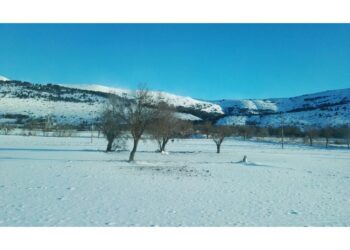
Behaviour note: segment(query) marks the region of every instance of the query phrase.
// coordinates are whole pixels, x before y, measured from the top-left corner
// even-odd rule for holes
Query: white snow
[[[250,113],[258,113],[258,111],[263,110],[277,111],[278,107],[277,107],[276,103],[273,102],[269,100],[260,100],[248,99],[244,99],[242,100],[228,100],[214,101],[214,103],[216,103],[220,105],[226,113],[231,113],[233,112],[228,110],[229,108],[233,109],[234,112],[238,112],[242,109],[246,109],[250,111]]]
[[[97,118],[102,112],[105,106],[105,102],[103,101],[98,102],[94,103],[89,103],[61,102],[54,102],[41,99],[22,99],[16,98],[4,97],[0,99],[0,103],[1,109],[0,113],[7,114],[20,114],[32,116],[37,118],[41,117],[45,117],[48,115],[53,115],[55,119],[61,123],[78,124],[84,121],[90,121]],[[175,115],[180,119],[193,121],[202,120],[198,117],[190,114],[176,112]],[[4,119],[0,119],[0,124],[6,120]]]
[[[132,91],[127,89],[118,88],[105,86],[104,85],[94,84],[59,84],[62,86],[71,88],[75,88],[84,90],[88,90],[101,92],[114,94],[122,96],[123,95],[131,96],[132,95]]]
[[[228,100],[224,100],[214,101],[212,102],[219,104],[227,114],[239,114],[239,109],[247,109],[250,114],[258,114],[262,111],[279,112],[286,112],[291,111],[295,109],[302,108],[308,108],[317,107],[320,105],[328,103],[329,104],[335,104],[345,100],[346,101],[350,101],[350,88],[348,89],[342,89],[326,91],[294,97],[289,98],[285,98],[257,99]]]
[[[0,86],[0,115],[5,114],[19,114],[37,118],[44,117],[51,115],[55,121],[61,123],[78,124],[85,121],[89,122],[99,116],[105,107],[106,103],[106,99],[101,97],[90,94],[84,96],[80,93],[70,94],[61,94],[61,97],[74,98],[82,101],[78,102],[66,101],[53,101],[44,97],[49,97],[49,93],[45,92],[40,93],[40,97],[35,96],[36,92],[31,92],[24,87],[20,87],[11,85],[5,86]],[[121,96],[125,93],[131,97],[131,91],[114,89],[114,92],[108,87],[97,85],[88,85],[89,88],[84,85],[80,88],[97,91],[113,93]],[[197,120],[201,120],[200,118],[190,114],[182,113],[175,113],[180,119],[196,121]],[[27,98],[18,98],[17,95],[27,93],[33,97]],[[155,93],[151,92],[155,97]],[[4,120],[0,119],[0,123]],[[80,86],[73,86],[78,88]]]
[[[298,126],[302,128],[305,126],[313,126],[317,127],[334,126],[339,126],[350,123],[350,105],[349,104],[345,105],[339,105],[335,107],[331,107],[324,111],[318,109],[301,112],[291,112],[283,114],[283,119],[285,124]],[[233,124],[238,125],[243,125],[249,122],[257,123],[261,126],[271,126],[276,127],[280,126],[281,122],[281,116],[278,114],[270,114],[268,115],[254,115],[246,116],[238,115],[226,116],[218,120],[217,124],[222,125],[229,125]]]
[[[330,126],[338,126],[350,123],[350,89],[341,89],[339,90],[325,91],[320,93],[304,95],[290,98],[280,98],[260,100],[255,99],[243,100],[227,100],[215,101],[215,103],[220,104],[227,116],[219,119],[218,124],[223,125],[233,124],[240,125],[246,124],[246,122],[255,123],[261,126],[280,126],[281,120],[279,113],[282,112],[285,124],[299,126],[315,126],[319,127]]]
[[[217,123],[219,125],[245,125],[247,121],[250,118],[247,116],[240,116],[236,115],[238,116],[226,116],[218,120]]]
[[[38,118],[45,117],[49,115],[53,115],[55,119],[62,123],[78,124],[84,121],[90,121],[100,115],[103,110],[104,106],[104,102],[96,103],[91,103],[61,102],[54,102],[42,99],[24,99],[8,97],[7,96],[0,98],[0,104],[1,108],[0,113],[7,114],[20,114]]]
[[[198,121],[202,120],[202,119],[198,117],[191,114],[182,113],[176,112],[175,115],[178,119],[192,121]]]
[[[128,151],[105,153],[106,140],[94,138],[92,144],[89,137],[62,138],[54,137],[27,137],[10,135],[12,136],[0,136],[0,226],[350,226],[350,157],[349,150],[339,149],[312,148],[307,146],[287,146],[284,150],[280,149],[280,145],[271,143],[246,142],[230,139],[223,142],[221,154],[216,154],[215,144],[209,139],[176,140],[167,145],[167,154],[156,153],[157,145],[149,141],[142,141],[134,163],[127,163]],[[248,165],[239,161],[247,154]]]
[[[154,103],[158,102],[160,97],[166,102],[177,107],[181,112],[179,116],[189,120],[199,120],[200,118],[186,113],[194,113],[201,117],[221,114],[226,113],[217,123],[221,125],[255,123],[261,126],[280,126],[281,119],[278,112],[283,112],[284,116],[284,121],[286,125],[293,125],[301,127],[306,126],[316,126],[320,127],[329,126],[339,126],[350,123],[350,89],[342,89],[329,91],[289,98],[280,98],[259,100],[255,99],[233,100],[226,100],[216,101],[212,103],[158,91],[150,91]],[[31,117],[45,117],[50,114],[57,122],[78,124],[84,121],[90,122],[103,109],[106,102],[104,95],[76,90],[67,91],[67,89],[61,93],[59,97],[55,94],[37,89],[33,90],[30,85],[1,84],[0,89],[0,116],[7,114],[17,114],[27,115]],[[129,98],[132,98],[133,91],[129,90],[98,85],[63,85],[67,87],[96,91],[106,93],[113,93],[121,96],[125,95]]]
[[[0,75],[0,81],[8,81],[11,80],[6,77],[1,75]]]
[[[217,104],[209,102],[197,100],[190,97],[180,96],[165,92],[159,91],[150,91],[150,94],[155,102],[159,98],[157,97],[161,97],[167,103],[176,107],[184,107],[188,108],[192,107],[192,108],[196,107],[196,108],[206,112],[213,112],[223,114],[221,107]],[[125,89],[110,87],[99,85],[94,84],[90,85],[86,84],[80,85],[79,84],[75,85],[64,85],[63,86],[96,91],[108,93],[112,93],[120,96],[125,95],[130,98],[132,97],[133,91]]]

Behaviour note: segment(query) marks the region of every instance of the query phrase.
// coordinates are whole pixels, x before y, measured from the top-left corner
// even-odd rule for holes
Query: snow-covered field
[[[128,151],[105,154],[106,140],[94,138],[92,144],[89,137],[64,138],[46,137],[0,136],[0,226],[350,226],[350,151],[345,149],[334,149],[312,148],[305,146],[287,146],[283,151],[278,144],[228,140],[223,143],[221,154],[215,154],[215,144],[210,140],[203,139],[179,140],[168,144],[168,154],[155,153],[156,145],[151,141],[142,141],[135,163],[127,163]],[[248,165],[240,162],[244,155],[248,155]]]

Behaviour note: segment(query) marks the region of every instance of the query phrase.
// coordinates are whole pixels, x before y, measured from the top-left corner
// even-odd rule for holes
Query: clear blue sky
[[[10,78],[42,83],[94,83],[127,88],[135,88],[140,83],[147,83],[150,89],[162,90],[203,99],[286,97],[325,90],[350,87],[350,25],[308,24],[142,24],[0,24],[0,74]]]

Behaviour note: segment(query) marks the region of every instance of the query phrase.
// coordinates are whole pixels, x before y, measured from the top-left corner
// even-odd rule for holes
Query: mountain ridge
[[[162,100],[174,106],[184,119],[197,120],[211,120],[220,125],[243,124],[249,124],[261,126],[279,126],[281,121],[280,114],[283,114],[285,123],[297,126],[339,126],[350,123],[350,88],[330,90],[286,98],[244,99],[225,99],[213,101],[201,100],[186,96],[179,96],[171,93],[156,91],[149,91],[155,103],[160,96]],[[131,90],[92,84],[79,85],[57,84],[38,84],[12,80],[0,81],[0,122],[5,119],[14,115],[38,118],[52,114],[58,122],[75,124],[84,122],[88,123],[95,119],[101,111],[107,100],[109,94],[131,98],[133,94]]]

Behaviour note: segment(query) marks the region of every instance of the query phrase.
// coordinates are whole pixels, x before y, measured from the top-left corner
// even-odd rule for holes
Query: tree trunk
[[[166,143],[163,141],[161,148],[161,152],[165,151],[165,147]]]
[[[162,141],[161,140],[157,140],[158,145],[159,149],[160,154],[162,151]]]
[[[139,139],[134,139],[134,142],[132,150],[129,157],[129,162],[134,161],[134,157],[136,152]]]
[[[108,140],[108,142],[106,152],[111,152],[112,150],[112,148],[113,140]]]
[[[328,148],[329,139],[327,137],[326,140],[326,148]]]
[[[284,148],[284,129],[282,124],[281,133],[281,146],[283,150]]]
[[[169,139],[164,139],[162,143],[161,150],[161,152],[165,151],[165,147]]]
[[[220,148],[221,144],[216,144],[217,148],[217,152],[215,152],[219,154],[220,152]]]
[[[313,146],[313,139],[314,138],[310,137],[309,136],[310,146]]]

